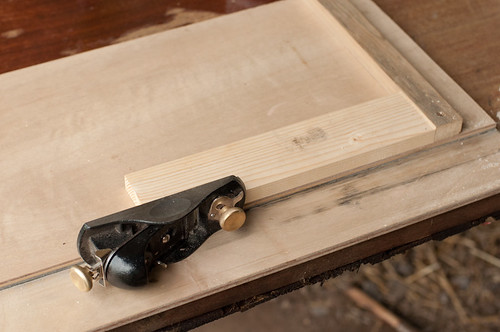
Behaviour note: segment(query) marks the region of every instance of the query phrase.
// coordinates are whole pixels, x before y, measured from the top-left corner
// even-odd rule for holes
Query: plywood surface
[[[83,222],[129,207],[132,203],[123,188],[123,175],[138,170],[258,134],[329,112],[394,93],[394,86],[374,64],[370,64],[361,48],[346,51],[343,46],[348,33],[332,38],[329,21],[315,18],[311,11],[301,11],[278,4],[247,11],[243,14],[244,20],[237,14],[99,50],[5,74],[0,77],[2,156],[9,156],[0,160],[1,195],[12,199],[0,202],[2,213],[2,250],[15,250],[17,254],[5,256],[0,272],[0,286],[63,265],[78,258],[74,244],[79,228]],[[41,257],[29,255],[33,250],[52,253]],[[332,65],[331,54],[344,54]],[[17,255],[25,256],[25,264],[18,264]],[[43,242],[38,239],[49,230],[51,234]],[[355,87],[364,93],[349,93]],[[225,63],[239,64],[230,68]]]
[[[258,100],[264,110],[246,118],[237,111],[241,108],[221,105],[208,97],[200,98],[222,112],[217,119],[202,111],[200,100],[190,101],[188,95],[193,83],[178,73],[175,79],[185,85],[171,94],[180,97],[174,101],[175,107],[200,107],[197,113],[186,111],[181,118],[172,116],[164,123],[148,102],[152,96],[164,96],[155,84],[138,92],[127,83],[148,67],[152,83],[170,76],[142,53],[149,43],[139,40],[132,44],[119,45],[109,56],[84,54],[59,62],[12,73],[0,77],[2,85],[8,87],[0,97],[13,102],[4,107],[1,130],[10,134],[2,137],[1,148],[11,159],[2,159],[1,175],[4,183],[0,193],[11,200],[2,206],[4,213],[1,226],[2,248],[14,254],[5,256],[0,274],[4,285],[67,265],[77,259],[74,241],[82,222],[132,205],[123,189],[122,174],[163,162],[165,154],[177,158],[231,142],[237,134],[243,139],[309,118],[311,114],[285,113],[274,123],[268,114],[277,100]],[[410,159],[397,173],[387,165],[379,175],[362,176],[362,182],[341,181],[338,187],[323,186],[323,191],[315,191],[278,204],[252,210],[250,220],[256,220],[238,234],[219,234],[208,242],[193,259],[174,266],[168,273],[160,274],[160,283],[137,292],[98,288],[91,295],[78,293],[69,282],[66,270],[3,289],[0,294],[0,327],[8,329],[18,328],[20,321],[23,329],[88,329],[117,326],[265,275],[269,273],[355,243],[369,237],[402,227],[426,215],[467,203],[474,194],[476,198],[496,192],[498,137],[492,133]],[[398,90],[388,79],[373,84],[373,77],[366,74],[369,95],[349,95],[349,100],[335,99],[335,109],[341,110],[351,103],[363,103],[365,98],[384,98]],[[253,132],[253,126],[220,135],[220,127],[203,125],[221,120],[234,121],[255,121],[265,127]],[[310,217],[318,218],[317,228],[310,228],[307,236],[314,239],[318,229],[329,231],[313,241],[292,243],[288,239],[301,237],[300,225],[310,226]],[[300,71],[295,78],[317,77],[306,68],[290,46],[285,52]],[[136,51],[135,66],[130,67],[120,56],[126,46]],[[178,135],[161,141],[151,135],[153,130],[177,131]],[[478,177],[460,179],[460,183],[442,180],[443,173],[449,179],[474,170]],[[207,86],[206,77],[196,76],[194,90],[202,91]],[[208,132],[197,145],[186,132]],[[387,216],[387,204],[399,199],[398,212]],[[256,108],[256,101],[241,95],[244,102],[235,106]],[[201,263],[214,255],[220,258],[220,267]],[[258,56],[265,58],[268,54],[258,53],[247,55],[258,66]],[[255,253],[242,262],[238,250]],[[58,79],[69,74],[74,80],[57,85]],[[166,37],[158,35],[150,38],[168,46]],[[21,93],[26,87],[38,92],[36,97]],[[230,247],[235,254],[224,257],[219,254]],[[362,74],[379,70],[374,66],[358,71]],[[446,200],[439,208],[433,200],[443,196]],[[137,103],[124,103],[124,96],[132,96]],[[68,182],[82,184],[75,193]],[[99,94],[99,99],[89,103],[88,95]],[[235,81],[221,82],[223,87],[234,87]],[[166,47],[155,55],[160,59],[168,51]],[[195,61],[195,55],[183,54],[187,61]],[[89,177],[95,178],[96,184],[81,181]],[[53,311],[68,313],[54,319]],[[245,93],[260,89],[260,85],[253,85]],[[174,32],[183,35],[191,30],[185,28]],[[427,185],[434,189],[431,193],[423,192]],[[222,87],[218,98],[227,96]],[[98,72],[100,78],[87,83]],[[361,220],[357,227],[352,225],[352,220]],[[30,255],[34,251],[51,255]],[[356,56],[366,59],[360,49]],[[464,108],[460,114],[468,114],[470,109]],[[218,24],[208,21],[205,28]],[[223,20],[241,21],[229,16]],[[138,153],[149,158],[134,158]],[[481,179],[493,179],[487,185]],[[409,202],[422,201],[416,207]],[[290,23],[283,19],[281,28]],[[366,228],[363,220],[371,219]],[[360,58],[352,57],[355,64]]]
[[[5,285],[72,263],[78,256],[73,245],[81,223],[132,206],[122,186],[124,174],[243,139],[317,116],[391,95],[401,90],[329,14],[308,2],[293,1],[277,3],[160,34],[5,74],[0,77],[2,155],[9,156],[0,160],[1,195],[12,199],[0,203],[3,212],[1,245],[4,252],[15,251],[16,255],[6,255],[0,271],[0,285]],[[37,258],[29,254],[34,250],[51,253]],[[23,265],[18,264],[17,254],[26,258]],[[41,242],[39,234],[50,234]]]

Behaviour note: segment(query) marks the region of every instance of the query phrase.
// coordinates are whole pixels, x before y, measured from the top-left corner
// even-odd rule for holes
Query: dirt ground
[[[429,242],[376,265],[364,265],[356,272],[346,272],[339,277],[325,281],[322,285],[318,284],[306,287],[268,302],[242,313],[237,313],[198,328],[196,332],[217,331],[257,331],[261,330],[284,331],[369,331],[373,332],[396,331],[500,331],[500,221],[490,220],[472,229],[439,242]],[[366,297],[374,299],[376,310],[365,310]],[[355,303],[350,295],[353,291],[364,298]]]

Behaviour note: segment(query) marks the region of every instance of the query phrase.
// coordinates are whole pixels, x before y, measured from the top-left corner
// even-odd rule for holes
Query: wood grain
[[[360,104],[303,121],[259,135],[225,145],[129,174],[125,176],[126,189],[136,205],[140,204],[201,185],[229,175],[236,174],[244,181],[247,191],[246,206],[248,207],[326,182],[339,175],[363,167],[367,167],[383,159],[433,143],[436,129],[433,125],[403,94],[399,93]]]
[[[167,310],[294,266],[413,224],[418,221],[500,192],[500,134],[494,130],[485,134],[416,154],[397,162],[397,168],[389,165],[326,185],[315,190],[302,193],[276,203],[252,209],[248,212],[248,222],[238,233],[217,232],[193,256],[158,273],[156,283],[142,289],[127,291],[111,287],[94,289],[91,294],[79,292],[70,282],[66,270],[33,281],[3,290],[0,294],[1,313],[9,318],[0,320],[0,328],[8,330],[22,326],[23,330],[36,329],[62,329],[108,329]],[[53,320],[51,313],[64,308],[78,308]],[[462,174],[474,174],[474,176],[459,176]],[[19,308],[35,308],[28,311]]]
[[[431,0],[414,1],[396,0],[374,0],[417,44],[464,89],[496,122],[500,121],[500,64],[498,57],[500,50],[500,2],[493,0],[486,0],[478,2],[471,2],[467,0],[446,0],[438,2]]]
[[[438,227],[449,227],[456,218],[451,217],[445,220],[432,219],[417,232],[404,232],[411,224],[434,214],[438,214],[454,206],[461,206],[498,192],[498,169],[494,166],[498,161],[498,139],[494,133],[474,137],[405,159],[362,174],[366,181],[358,186],[357,182],[338,182],[337,191],[324,190],[319,197],[310,196],[310,200],[302,200],[302,196],[297,196],[298,200],[289,200],[290,205],[267,205],[264,215],[257,210],[252,232],[246,232],[240,236],[247,239],[251,233],[262,238],[253,237],[250,248],[231,238],[218,239],[212,246],[218,247],[221,241],[235,253],[242,249],[251,252],[271,237],[280,235],[283,224],[294,224],[295,220],[308,229],[315,225],[311,220],[319,222],[318,228],[325,222],[332,226],[321,229],[335,230],[336,226],[329,223],[338,219],[350,223],[354,220],[361,220],[358,229],[364,229],[364,222],[372,222],[379,235],[389,229],[384,226],[389,211],[395,213],[395,218],[390,220],[396,223],[393,237],[384,238],[383,243],[389,248],[405,241],[413,241],[417,237]],[[73,242],[80,225],[76,220],[84,215],[74,216],[82,212],[89,213],[88,207],[75,208],[78,204],[67,204],[74,198],[69,190],[61,190],[62,196],[68,195],[69,199],[53,210],[33,211],[30,216],[16,200],[26,198],[28,203],[36,201],[37,193],[43,199],[39,204],[49,206],[62,197],[41,189],[58,183],[55,177],[49,175],[59,168],[64,175],[74,172],[67,164],[81,159],[81,163],[73,177],[69,177],[58,185],[62,189],[66,180],[82,183],[81,179],[90,176],[105,184],[115,181],[116,190],[104,190],[89,206],[102,210],[94,212],[97,216],[112,210],[111,206],[128,206],[127,197],[122,192],[120,179],[110,180],[113,176],[112,172],[98,176],[101,165],[93,166],[78,149],[86,147],[81,142],[71,149],[63,149],[55,142],[69,136],[70,131],[51,129],[44,122],[43,117],[34,117],[34,123],[44,135],[31,135],[21,131],[24,121],[14,122],[16,115],[5,119],[16,125],[11,134],[19,135],[21,141],[28,137],[29,141],[18,149],[12,156],[26,148],[25,155],[16,166],[21,168],[19,173],[26,177],[26,181],[17,183],[4,176],[6,171],[3,167],[2,180],[7,179],[2,185],[12,188],[17,184],[22,196],[8,195],[2,197],[12,197],[10,203],[16,205],[11,209],[4,210],[0,233],[2,245],[12,235],[16,241],[10,243],[18,248],[11,261],[9,255],[4,255],[3,262],[16,262],[14,269],[21,271],[24,267],[18,269],[19,257],[37,267],[37,260],[43,260],[41,266],[47,263],[46,252],[59,258],[76,257],[75,253],[60,253],[69,250],[63,246]],[[167,272],[163,275],[164,287],[156,285],[143,293],[128,292],[112,289],[98,291],[100,295],[87,297],[75,290],[69,282],[66,271],[50,274],[3,290],[0,294],[0,325],[2,329],[86,329],[118,326],[174,307],[178,308],[181,303],[196,303],[195,299],[206,291],[204,278],[200,284],[192,277],[204,272],[198,270],[197,265],[186,262],[186,266]],[[258,252],[255,263],[259,266],[269,260],[271,267],[262,266],[261,274],[254,277],[258,280],[274,271],[292,272],[298,278],[294,279],[285,273],[285,280],[295,280],[312,275],[318,270],[308,263],[313,261],[311,257],[305,257],[302,265],[289,265],[295,263],[286,244],[292,242],[289,235],[288,241],[277,242],[275,256],[268,257]],[[29,167],[22,166],[29,154],[37,149],[30,149],[30,143],[39,140],[49,142],[50,147],[32,156],[41,160],[35,165],[42,165],[49,160],[43,158],[44,154],[61,152],[55,155],[62,166],[55,162],[46,167],[42,167],[41,178]],[[354,249],[339,257],[358,259],[381,246],[361,238],[360,246],[347,242],[346,247]],[[216,272],[231,280],[223,286],[212,288],[213,294],[224,294],[221,290],[225,288],[231,290],[240,282],[233,270]],[[90,143],[104,147],[104,155],[94,154],[96,158],[113,158],[105,141],[101,137]],[[118,172],[133,166],[129,159],[125,159],[107,164]],[[52,113],[50,105],[47,109],[49,120],[58,122],[68,109]],[[171,287],[178,287],[174,294],[188,294],[189,290],[198,292],[196,296],[172,299]],[[301,214],[302,203],[317,212],[312,219]],[[335,212],[330,212],[328,199],[336,200],[349,208],[336,208]],[[420,64],[428,78],[433,66],[426,66],[429,62],[424,59]],[[457,108],[463,116],[472,110],[458,102]],[[282,279],[269,284],[255,283],[262,286],[276,287],[286,281]],[[461,92],[451,88],[450,96],[459,99]],[[90,186],[82,191],[94,194],[99,191]],[[314,266],[326,269],[327,258]],[[200,306],[189,309],[191,315],[201,311]],[[224,284],[225,279],[218,279],[218,274],[211,282]],[[40,254],[35,257],[24,255],[35,250]],[[218,249],[211,246],[205,249],[215,254]],[[79,122],[70,128],[78,134]],[[62,311],[68,314],[54,317],[53,313]],[[228,257],[224,264],[230,264],[236,258]],[[121,195],[122,203],[110,199]],[[381,169],[385,170],[376,177],[371,175]],[[41,236],[48,228],[51,236]],[[430,203],[443,200],[443,206]],[[57,137],[49,138],[55,133],[65,134]],[[59,259],[60,266],[70,264]],[[438,78],[434,87],[441,89]],[[283,216],[284,220],[276,220],[274,216]],[[71,123],[71,117],[65,117],[66,123]],[[119,135],[120,131],[116,129],[112,135]],[[375,234],[370,234],[371,239],[378,239]],[[180,284],[175,283],[180,272]],[[388,178],[395,181],[385,185]],[[327,254],[317,258],[334,257]],[[2,154],[5,140],[2,136]],[[406,223],[400,215],[408,217]],[[232,296],[230,300],[237,301],[237,297]],[[132,303],[130,308],[122,303]],[[24,251],[29,244],[31,251]],[[109,125],[104,128],[108,130],[114,126]],[[425,203],[420,210],[419,202]],[[476,131],[480,129],[471,122]],[[7,173],[14,178],[16,173]],[[38,186],[31,181],[40,181]],[[271,232],[266,226],[275,228]],[[89,316],[97,319],[88,321]],[[409,215],[403,214],[409,208]],[[361,244],[367,244],[362,251]],[[364,196],[372,198],[365,201]],[[47,223],[52,217],[55,221]],[[160,143],[155,149],[162,148]],[[5,191],[1,194],[13,194]],[[32,110],[31,115],[38,114]],[[45,216],[44,211],[51,212]],[[159,159],[165,156],[155,156]],[[8,269],[2,269],[2,274]]]
[[[377,29],[381,34],[399,53],[404,55],[404,57],[436,90],[439,94],[443,96],[454,109],[460,110],[460,114],[463,119],[462,133],[460,135],[464,136],[472,134],[485,128],[493,128],[495,123],[467,93],[431,58],[393,21],[371,1],[361,0],[352,0],[358,9],[371,24],[375,25]],[[413,4],[417,2],[405,3],[404,9]]]
[[[429,240],[439,233],[439,237],[451,235],[450,230],[464,222],[480,218],[484,221],[485,216],[498,211],[499,194],[483,200],[474,197],[475,202],[447,213],[439,215],[400,229],[382,236],[372,238],[359,244],[286,269],[245,284],[184,305],[130,325],[127,330],[133,331],[139,326],[153,329],[187,320],[187,325],[173,325],[177,326],[196,326],[205,322],[240,310],[244,310],[255,304],[306,284],[334,276],[343,271],[345,265],[355,262],[353,268],[377,252],[385,259],[392,252],[406,249],[408,243],[416,243]],[[391,21],[386,20],[387,16],[369,1],[355,1],[356,5],[377,28],[419,71],[464,117],[464,132],[470,133],[485,125],[492,129],[493,121],[482,112],[467,112],[471,110],[478,110],[477,104],[452,80],[411,40]],[[402,16],[412,12],[412,8],[416,3],[405,2],[403,6],[394,6],[392,14]],[[442,155],[443,151],[438,149],[432,157],[428,156],[433,165],[437,166],[441,161],[435,157]],[[457,145],[451,145],[444,148],[447,153],[459,150],[468,140]],[[418,18],[428,17],[429,11],[416,12]],[[479,153],[474,157],[487,161],[488,151],[486,154]],[[456,68],[448,68],[450,72],[467,66],[456,62]],[[442,3],[433,2],[429,9],[440,8]],[[489,54],[483,53],[480,61],[487,61]],[[414,20],[408,18],[403,25],[412,25]],[[445,172],[454,177],[452,168]],[[422,165],[421,171],[427,170],[428,165]],[[479,146],[484,147],[489,144],[484,141]],[[206,317],[201,313],[214,312]],[[413,25],[414,31],[418,31],[418,25]],[[488,41],[489,33],[482,37]],[[459,226],[457,231],[464,231],[463,227]],[[466,19],[462,21],[466,27],[468,23]],[[488,22],[484,22],[483,28],[488,26]],[[485,50],[478,43],[477,48]],[[473,64],[469,62],[469,67],[474,68]],[[420,155],[414,158],[425,158]],[[461,29],[457,25],[455,31]],[[429,169],[431,173],[437,169]],[[492,180],[484,178],[485,182]],[[378,260],[368,260],[372,263]],[[453,1],[454,4],[461,1]]]
[[[320,283],[348,271],[356,271],[364,264],[376,264],[393,256],[405,252],[410,248],[431,240],[441,240],[449,236],[464,232],[472,227],[480,225],[492,216],[500,220],[500,193],[439,215],[418,222],[392,232],[375,237],[357,244],[282,270],[198,300],[193,301],[171,309],[119,327],[111,330],[123,332],[142,330],[188,330],[228,315],[251,309],[255,306],[308,285]]]
[[[439,95],[431,85],[421,77],[420,73],[413,68],[399,53],[390,43],[381,36],[379,31],[370,24],[370,23],[354,5],[346,1],[324,0],[318,1],[347,29],[356,40],[375,60],[387,74],[391,77],[407,96],[411,98],[426,115],[429,119],[437,127],[435,141],[443,140],[459,133],[462,128],[462,118],[453,109],[443,97]]]
[[[267,3],[270,0],[213,0],[209,1],[199,0],[154,0],[146,2],[139,0],[125,0],[118,2],[85,1],[87,2],[56,0],[51,1],[39,0],[22,0],[20,1],[3,1],[0,13],[0,73],[6,72],[49,61],[109,45],[121,40],[142,36],[205,20],[226,13],[230,13]]]
[[[47,1],[39,0],[18,0],[4,3],[0,15],[0,72],[6,72],[112,44],[124,36],[144,35],[203,20],[218,15],[262,4],[266,0],[236,0],[232,1],[216,0],[211,1],[189,0],[172,1],[160,0],[145,2],[141,0],[126,0],[119,3],[95,2],[69,2],[62,0]],[[373,0],[407,33],[485,110],[498,122],[497,114],[500,110],[500,93],[499,89],[500,65],[498,61],[500,32],[500,3],[495,0],[485,0],[471,6],[470,0],[449,0],[436,2],[432,0],[413,1],[399,0]]]
[[[275,150],[266,150],[273,157],[274,167],[268,159],[256,153],[249,153],[246,158],[244,153],[238,154],[237,151],[254,151],[266,149],[265,140],[269,141],[273,134],[269,134],[267,138],[261,137],[227,147],[223,147],[177,161],[173,161],[127,175],[125,179],[126,189],[136,205],[140,204],[232,174],[238,174],[247,184],[249,192],[249,206],[256,202],[261,202],[272,197],[276,198],[278,194],[289,194],[313,184],[318,184],[348,170],[370,164],[378,160],[368,155],[364,158],[358,155],[358,163],[348,162],[352,155],[348,153],[344,155],[346,163],[339,162],[339,156],[330,152],[328,146],[344,146],[343,140],[338,137],[320,147],[330,157],[330,168],[318,163],[313,159],[301,156],[301,160],[308,161],[319,168],[311,171],[304,162],[299,163],[287,153],[279,153]],[[411,97],[437,128],[434,140],[442,140],[458,133],[462,126],[462,119],[439,94],[400,54],[360,12],[357,8],[346,2],[322,1],[331,14],[339,19],[356,39],[374,58],[403,91]],[[292,181],[290,170],[276,173],[277,165],[282,169],[288,162],[296,166]],[[389,153],[378,153],[379,160],[390,157]],[[481,119],[472,123],[489,123],[483,114]],[[403,152],[403,150],[391,149],[393,155]],[[345,133],[347,139],[352,139],[351,133]],[[474,103],[468,100],[469,107],[475,107]],[[476,111],[471,114],[482,114],[476,107]],[[261,145],[254,144],[258,140],[262,141]],[[255,174],[266,174],[264,178]],[[442,79],[444,75],[435,75]],[[466,128],[473,132],[475,128]],[[305,134],[297,133],[299,137]],[[219,156],[215,162],[214,156]],[[275,145],[286,145],[280,143]]]

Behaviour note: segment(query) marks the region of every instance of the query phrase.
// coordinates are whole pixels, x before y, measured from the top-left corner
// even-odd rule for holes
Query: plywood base
[[[166,32],[0,75],[0,110],[1,154],[9,157],[0,159],[0,196],[11,198],[0,202],[3,215],[1,248],[5,255],[0,268],[0,287],[66,266],[79,257],[73,244],[83,222],[134,206],[123,187],[123,175],[262,134],[299,122],[404,92],[351,36],[345,28],[316,2],[284,1]],[[408,76],[416,82],[448,112],[449,106],[424,80],[414,73]],[[38,257],[31,254],[33,250],[52,253]],[[369,132],[358,133],[354,129],[351,135],[371,136]],[[416,100],[412,100],[421,112],[426,113]],[[25,257],[20,265],[17,256]],[[405,64],[400,58],[393,63]],[[457,120],[449,117],[452,124]]]

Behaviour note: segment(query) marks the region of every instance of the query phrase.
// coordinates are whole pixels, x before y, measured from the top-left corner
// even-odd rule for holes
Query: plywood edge
[[[495,128],[496,123],[443,69],[409,36],[381,9],[372,0],[351,0],[356,7],[363,15],[400,54],[433,86],[460,115],[463,119],[462,130],[459,136],[462,137],[473,135],[480,132]]]
[[[386,73],[421,110],[436,127],[435,141],[444,140],[461,132],[463,119],[451,106],[422,76],[380,33],[350,1],[318,0],[324,9],[339,22],[340,22],[357,42],[379,65]]]
[[[433,143],[435,129],[408,98],[400,92],[392,95],[336,111],[229,144],[155,166],[126,175],[125,182],[126,189],[136,205],[140,204],[212,181],[222,177],[234,174],[242,178],[247,187],[247,207],[256,202],[263,202],[268,198],[277,198],[281,194],[289,194],[299,188],[303,189],[312,184],[316,185],[338,174],[367,165],[403,152]]]

